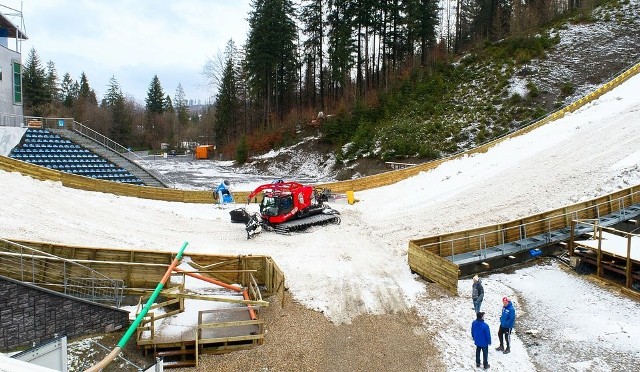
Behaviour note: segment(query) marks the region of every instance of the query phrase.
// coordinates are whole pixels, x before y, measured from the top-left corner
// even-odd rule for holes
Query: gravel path
[[[355,318],[351,324],[334,325],[321,313],[310,310],[292,301],[287,292],[283,308],[276,297],[270,298],[271,306],[263,310],[262,315],[266,325],[265,342],[261,346],[248,350],[219,355],[202,355],[199,368],[175,369],[182,372],[205,371],[371,371],[377,370],[398,371],[444,371],[445,367],[437,350],[431,342],[432,335],[426,332],[420,318],[415,313],[405,313],[389,315],[366,315]]]

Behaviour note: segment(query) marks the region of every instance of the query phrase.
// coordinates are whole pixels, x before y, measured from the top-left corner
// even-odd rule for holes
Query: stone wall
[[[65,335],[71,338],[80,336],[114,331],[129,326],[129,312],[65,295],[33,285],[24,283],[0,276],[0,352],[4,352],[27,347],[55,337],[54,335]]]

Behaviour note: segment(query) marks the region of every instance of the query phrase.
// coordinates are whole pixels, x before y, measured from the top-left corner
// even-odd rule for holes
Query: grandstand
[[[68,139],[44,129],[28,128],[20,144],[11,150],[9,157],[24,161],[47,168],[84,176],[99,179],[139,185],[144,185],[143,181],[127,170],[120,167]]]

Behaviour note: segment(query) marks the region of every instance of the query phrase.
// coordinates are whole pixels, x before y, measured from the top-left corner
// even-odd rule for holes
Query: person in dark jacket
[[[477,312],[477,319],[472,322],[471,329],[471,334],[473,339],[476,346],[476,366],[480,368],[480,356],[481,350],[483,355],[483,365],[484,369],[488,369],[490,366],[488,362],[488,349],[491,342],[490,328],[484,321],[484,312]]]
[[[484,291],[482,283],[480,278],[476,274],[473,278],[472,293],[472,298],[474,306],[474,309],[476,313],[480,312],[481,306],[483,299],[484,295]]]
[[[515,308],[507,296],[502,299],[503,304],[502,313],[500,319],[500,325],[498,335],[500,342],[499,348],[496,348],[497,351],[503,351],[504,354],[508,354],[510,351],[510,336],[515,323],[516,313]],[[506,341],[506,350],[504,347],[503,336]]]

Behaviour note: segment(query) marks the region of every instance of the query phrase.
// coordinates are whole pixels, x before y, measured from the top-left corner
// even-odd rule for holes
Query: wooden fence
[[[85,247],[50,243],[10,240],[13,242],[80,263],[95,270],[112,279],[124,280],[126,293],[133,294],[140,294],[155,288],[176,255],[176,252],[162,252],[146,250],[132,250],[126,249]],[[265,296],[278,295],[282,304],[284,300],[285,277],[282,271],[269,256],[257,255],[224,255],[184,254],[190,258],[194,270],[206,270],[208,276],[228,284],[240,284],[244,287],[249,287],[252,283],[251,277],[247,273],[252,272],[256,282],[265,288]]]
[[[561,118],[567,113],[573,112],[583,106],[618,86],[640,71],[640,62],[605,84],[598,89],[536,122],[521,129],[470,150],[444,158],[413,166],[357,179],[324,183],[316,186],[330,189],[335,192],[342,193],[349,191],[358,191],[390,185],[407,178],[435,168],[444,162],[463,156],[485,152],[490,148],[503,141],[526,133],[550,122]],[[136,186],[94,179],[53,170],[34,165],[6,157],[0,155],[0,169],[19,172],[37,179],[59,181],[65,186],[91,191],[105,192],[120,195],[159,200],[174,201],[193,203],[214,203],[212,191],[183,190]],[[235,200],[240,203],[245,203],[251,190],[233,192]]]
[[[440,284],[452,294],[457,294],[457,282],[459,275],[459,266],[446,257],[480,250],[484,248],[498,245],[571,227],[572,221],[578,219],[593,219],[619,211],[634,204],[640,203],[640,186],[634,186],[598,198],[516,220],[504,223],[423,238],[410,241],[408,247],[408,260],[411,270],[429,280]]]

